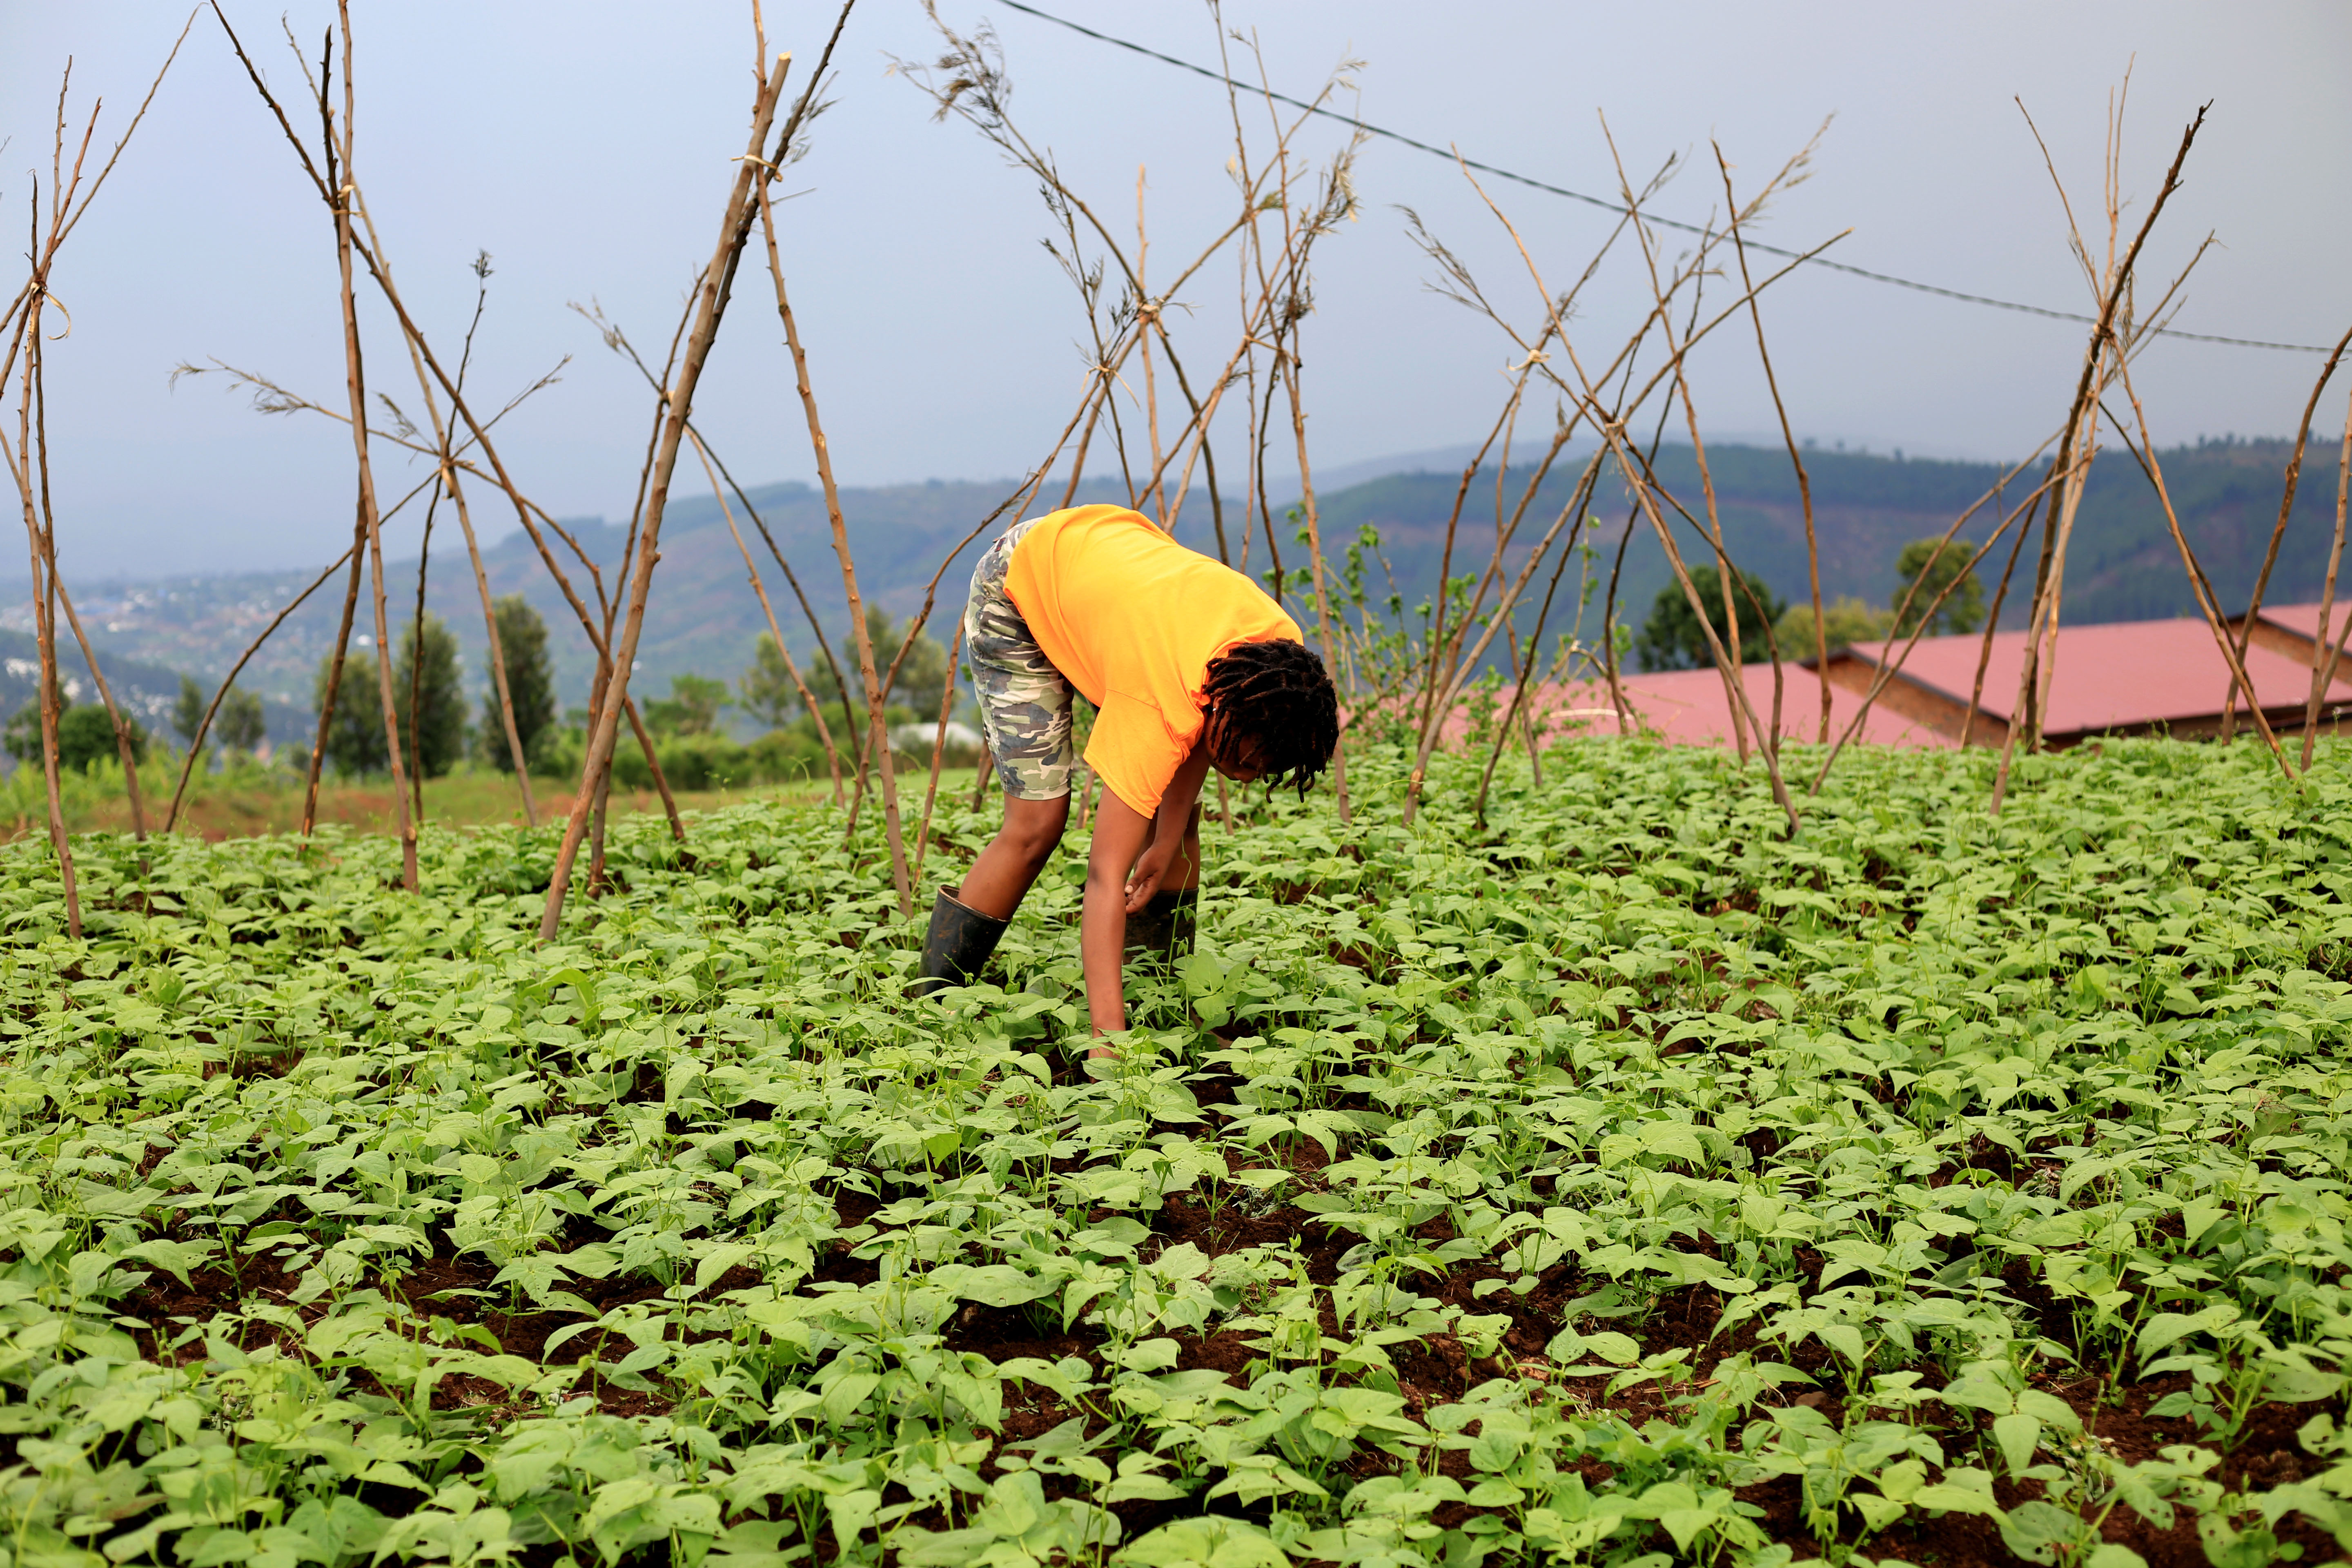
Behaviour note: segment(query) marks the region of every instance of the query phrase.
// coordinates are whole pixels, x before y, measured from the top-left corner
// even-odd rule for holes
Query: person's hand
[[[1141,910],[1158,889],[1175,855],[1177,842],[1156,838],[1137,861],[1125,883],[1125,909],[1131,915]]]

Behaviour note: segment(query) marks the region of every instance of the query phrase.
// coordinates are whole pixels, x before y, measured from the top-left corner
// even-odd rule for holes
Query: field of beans
[[[0,850],[0,1566],[469,1564],[2259,1564],[2331,1560],[2352,1542],[2347,1026],[2352,1026],[2352,752],[2327,748],[2299,795],[2259,749],[2139,742],[2025,761],[2003,815],[1988,817],[1989,760],[1930,752],[1850,755],[1792,841],[1758,773],[1710,751],[1579,742],[1501,775],[1483,824],[1465,810],[1481,759],[1439,760],[1421,817],[1401,826],[1402,763],[1351,755],[1352,825],[1328,798],[1237,800],[1230,833],[1212,823],[1199,950],[1129,982],[1134,1027],[1117,1062],[1087,1063],[1076,940],[1078,842],[1046,872],[981,985],[908,999],[922,927],[900,922],[880,841],[826,807],[746,805],[698,816],[681,851],[657,816],[620,822],[604,896],[574,901],[558,943],[535,941],[554,831],[427,832],[421,894],[404,894],[390,838],[79,843],[87,936],[71,942],[44,843]],[[993,822],[948,810],[929,863],[950,879]]]

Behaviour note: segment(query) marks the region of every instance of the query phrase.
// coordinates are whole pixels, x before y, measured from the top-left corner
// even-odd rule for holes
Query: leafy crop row
[[[1989,823],[1978,758],[1885,753],[1851,759],[1792,844],[1757,781],[1716,753],[1612,743],[1562,747],[1538,786],[1506,773],[1480,829],[1443,759],[1416,826],[1394,826],[1395,759],[1351,758],[1359,819],[1266,801],[1213,844],[1200,952],[1135,986],[1137,1031],[1108,1071],[1079,1071],[1076,866],[1040,885],[1004,943],[996,984],[908,1002],[912,946],[870,841],[844,847],[834,813],[743,807],[702,817],[684,855],[653,821],[615,835],[616,887],[545,948],[533,940],[550,834],[426,835],[422,893],[402,894],[389,840],[174,842],[81,846],[87,940],[72,943],[38,847],[0,856],[0,1564],[477,1563],[1139,1563],[1908,1561],[2253,1564],[2352,1542],[2347,1202],[2352,847],[2336,755],[2294,796],[2255,750],[2140,742],[2028,763],[2005,816]],[[952,864],[991,825],[950,812],[935,862]]]

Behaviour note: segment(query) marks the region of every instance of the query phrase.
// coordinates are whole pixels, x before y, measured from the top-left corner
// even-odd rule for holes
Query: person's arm
[[[1097,805],[1085,886],[1081,930],[1081,947],[1090,1022],[1097,1034],[1126,1028],[1121,975],[1128,902],[1124,893],[1125,880],[1151,832],[1153,820],[1129,805],[1106,785]]]
[[[1126,912],[1137,913],[1149,902],[1182,845],[1191,814],[1199,798],[1211,761],[1204,743],[1197,739],[1164,793],[1154,820],[1156,826],[1150,845],[1136,862],[1125,883]]]

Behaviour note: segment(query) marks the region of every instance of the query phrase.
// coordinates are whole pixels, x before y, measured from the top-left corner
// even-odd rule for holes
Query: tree
[[[738,705],[769,730],[783,729],[793,723],[803,709],[802,698],[772,637],[763,632],[758,637],[752,663],[737,679]]]
[[[324,744],[325,760],[338,773],[347,777],[369,776],[388,772],[389,761],[383,731],[377,663],[373,650],[353,648],[348,651],[339,680],[333,687],[333,709]],[[322,658],[314,685],[316,700],[323,705],[329,699],[332,654]]]
[[[1706,637],[1680,584],[1672,583],[1660,591],[1633,648],[1642,669],[1654,671],[1711,667],[1713,659]],[[1748,593],[1734,592],[1740,633],[1742,660],[1763,657],[1766,647],[1758,622],[1778,622],[1787,606],[1760,579],[1734,568],[1736,580],[1746,584]],[[1722,579],[1714,564],[1706,564],[1691,568],[1689,575],[1717,637],[1730,648],[1722,607]]]
[[[948,670],[945,648],[926,632],[919,636],[886,700],[903,701],[917,712],[935,715],[943,697]],[[877,677],[886,674],[903,640],[903,632],[880,607],[869,605],[865,612],[872,642]],[[825,703],[839,700],[839,688],[829,667],[822,664],[809,674],[811,691]],[[852,684],[855,706],[862,710],[864,686],[854,664],[844,672]]]
[[[61,704],[58,721],[59,765],[62,771],[84,771],[95,761],[119,756],[112,720],[102,704],[72,705],[68,702]],[[43,756],[38,700],[23,705],[0,732],[0,746],[20,763],[37,764]],[[127,718],[134,762],[144,759],[146,735],[136,721]]]
[[[225,750],[250,752],[257,749],[266,737],[266,718],[263,701],[259,695],[233,687],[224,699],[216,721],[216,731]]]
[[[172,712],[171,721],[173,727],[182,739],[184,745],[193,744],[206,708],[205,695],[190,675],[183,673],[179,679],[179,689]]]
[[[656,734],[668,736],[705,734],[716,731],[719,711],[730,705],[726,682],[698,674],[681,674],[672,677],[671,696],[645,702],[641,710],[648,729]]]
[[[404,744],[412,749],[404,760],[424,778],[443,776],[465,755],[468,731],[467,700],[463,691],[460,654],[456,637],[440,617],[427,614],[423,620],[422,679],[418,679],[418,626],[413,620],[404,627],[395,675],[395,698]],[[413,691],[416,706],[414,716],[409,709]]]
[[[1909,612],[1894,627],[1893,636],[1905,637],[1925,621],[1928,634],[1967,634],[1979,628],[1985,616],[1983,586],[1969,564],[1975,549],[1956,539],[1943,546],[1939,555],[1937,540],[1922,538],[1903,547],[1895,564],[1898,583],[1890,599],[1890,607],[1899,607],[1915,583],[1918,585]],[[1927,612],[1945,588],[1958,578],[1958,584],[1931,618]]]
[[[1837,597],[1822,607],[1828,653],[1833,656],[1853,643],[1878,640],[1887,636],[1893,616],[1855,597]],[[1808,604],[1791,605],[1775,624],[1775,636],[1784,658],[1805,659],[1813,658],[1816,647],[1812,607]]]
[[[521,595],[512,595],[496,600],[493,607],[517,730],[528,763],[538,763],[538,744],[551,731],[556,720],[556,700],[545,621]],[[479,731],[481,752],[495,768],[510,773],[514,767],[491,665],[486,654],[484,671],[490,689],[486,696]]]

